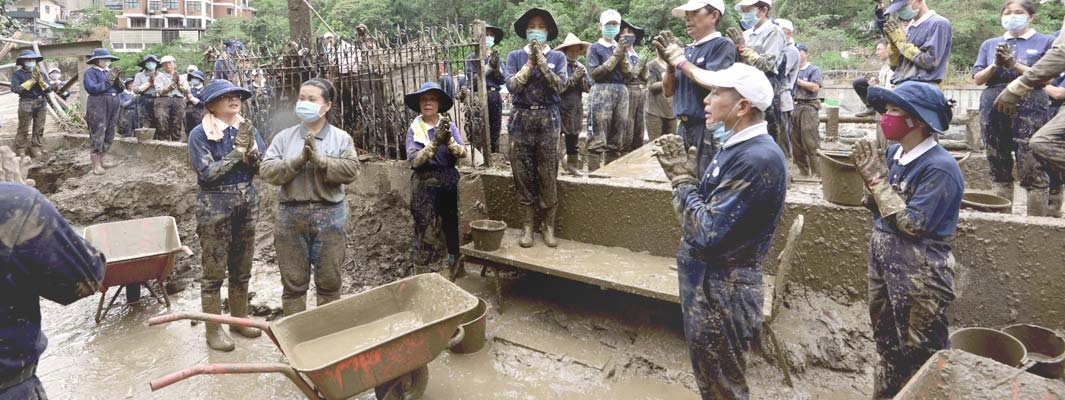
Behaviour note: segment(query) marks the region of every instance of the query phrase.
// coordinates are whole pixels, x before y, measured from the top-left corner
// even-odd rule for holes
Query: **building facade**
[[[59,30],[65,28],[64,22],[69,16],[67,9],[62,4],[52,0],[18,0],[7,7],[7,15],[21,22],[23,32],[38,40],[49,41],[57,38]]]
[[[107,0],[107,7],[122,12],[117,18],[117,25],[110,33],[111,44],[116,52],[138,52],[154,44],[171,42],[179,40],[194,42],[198,40],[204,35],[209,24],[214,20],[236,17],[248,18],[254,17],[256,10],[249,5],[249,0],[222,0],[218,2],[207,0]]]

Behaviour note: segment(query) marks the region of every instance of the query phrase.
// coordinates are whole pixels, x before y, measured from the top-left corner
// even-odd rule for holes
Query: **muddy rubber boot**
[[[230,312],[233,317],[244,318],[248,318],[249,302],[248,287],[236,287],[230,286],[228,290]],[[254,338],[259,337],[262,333],[260,329],[252,327],[246,327],[234,325],[230,325],[229,330],[248,338]]]
[[[315,306],[320,307],[331,302],[338,300],[341,297],[338,295],[327,295],[317,294],[316,297],[317,304]]]
[[[221,325],[214,323],[205,323],[206,336],[206,340],[209,347],[215,350],[228,352],[234,350],[235,346],[231,338],[221,329]],[[221,297],[220,292],[215,292],[210,294],[204,293],[201,294],[202,309],[203,312],[217,315],[221,313]]]
[[[44,155],[44,152],[38,147],[31,147],[29,150],[30,157],[34,159],[37,159]]]
[[[1013,197],[1014,189],[1012,183],[994,183],[994,193],[996,196],[1004,198],[1008,200],[1013,204]]]
[[[608,165],[613,162],[620,157],[620,153],[618,152],[612,151],[608,151],[605,155],[605,159],[603,165]]]
[[[549,208],[544,211],[544,218],[542,230],[544,242],[546,246],[553,248],[557,247],[558,243],[554,235],[557,206]]]
[[[110,161],[106,154],[107,153],[100,153],[101,166],[106,169],[109,169],[114,167],[118,165],[118,163]]]
[[[1029,189],[1027,192],[1027,216],[1047,216],[1048,202],[1048,195],[1046,189]]]
[[[104,175],[104,169],[102,166],[100,157],[98,154],[93,153],[91,156],[92,169],[92,173],[96,175]]]
[[[525,216],[523,224],[522,235],[519,240],[519,244],[521,247],[528,248],[533,246],[533,231],[535,215],[535,208],[531,206],[525,208]]]
[[[871,106],[867,105],[865,110],[854,114],[855,117],[868,117],[872,116],[876,114],[876,110]]]
[[[1050,191],[1048,197],[1048,208],[1046,214],[1048,216],[1056,218],[1061,218],[1062,214],[1061,208],[1062,208],[1064,194],[1060,190],[1055,193],[1054,191]]]
[[[578,156],[576,155],[566,155],[566,164],[565,169],[568,174],[579,177],[584,175],[583,171],[581,171]]]
[[[20,158],[24,157],[26,154],[26,150],[24,149],[16,149],[15,152],[16,156]]]
[[[282,299],[282,304],[283,316],[287,317],[306,310],[306,299],[305,295],[298,298],[292,299]]]
[[[599,169],[601,166],[602,154],[592,154],[587,155],[588,172],[589,174]]]

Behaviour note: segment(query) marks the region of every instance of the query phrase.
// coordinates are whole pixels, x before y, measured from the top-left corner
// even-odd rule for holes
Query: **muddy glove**
[[[533,66],[539,66],[541,62],[541,57],[543,57],[541,44],[537,40],[533,40],[530,44],[529,63]]]
[[[417,152],[412,160],[412,167],[417,168],[425,164],[436,154],[438,147],[437,142],[434,136],[434,140],[433,140],[421,150]]]
[[[874,141],[866,139],[855,144],[851,152],[850,156],[877,206],[882,218],[887,218],[905,209],[906,205],[904,201],[887,181],[888,168],[886,162],[884,153],[880,151]]]
[[[30,157],[19,157],[7,146],[0,146],[0,182],[4,182],[21,183],[30,186],[35,186],[34,179],[28,179]]]
[[[735,27],[731,27],[726,30],[726,36],[732,40],[737,48],[737,50],[741,51],[746,48],[745,38],[741,29]]]
[[[520,70],[509,78],[519,85],[524,86],[528,81],[532,68],[527,64],[522,66]]]
[[[657,37],[653,44],[660,58],[666,61],[669,66],[675,68],[687,61],[682,47],[676,42],[671,33],[667,32],[664,32]]]
[[[698,181],[695,178],[695,171],[696,151],[694,147],[690,148],[686,151],[684,148],[683,140],[680,136],[673,134],[669,134],[661,137],[655,140],[655,147],[653,153],[674,188],[678,187],[681,184],[686,183],[697,185]]]
[[[491,69],[496,70],[500,70],[500,57],[498,51],[493,50],[490,55],[488,64]]]
[[[316,147],[316,142],[315,135],[309,135],[305,141],[304,153],[307,161],[319,168],[326,168],[326,162],[325,157],[319,154]]]
[[[920,49],[915,45],[908,41],[904,30],[898,22],[892,20],[885,23],[884,33],[890,43],[898,49],[900,55],[905,58],[912,61],[920,54]]]
[[[998,45],[995,50],[995,64],[1004,69],[1011,69],[1015,66],[1016,62],[1012,51],[1007,43],[1003,42]]]
[[[110,70],[108,77],[108,82],[114,83],[116,82],[120,82],[121,78],[122,70],[121,68],[115,67]]]
[[[32,89],[36,83],[36,81],[32,79],[29,79],[19,85],[22,89],[28,91]]]
[[[884,11],[883,5],[879,1],[875,3],[874,12],[874,16],[877,28],[883,34],[885,24],[888,20],[888,15]]]
[[[435,129],[435,134],[433,144],[437,146],[443,145],[447,145],[451,137],[450,123],[451,123],[450,119],[446,115],[442,115]]]
[[[235,149],[243,153],[247,154],[254,144],[254,131],[252,123],[248,120],[244,120],[239,125],[237,134],[234,141],[234,145]]]
[[[1017,103],[1033,89],[1031,87],[1023,83],[1021,78],[1019,77],[1008,84],[1006,88],[996,98],[993,105],[996,110],[1000,112],[1012,116],[1017,114]]]

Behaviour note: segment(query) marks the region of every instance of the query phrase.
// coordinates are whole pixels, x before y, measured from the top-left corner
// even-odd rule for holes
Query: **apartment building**
[[[18,0],[6,7],[6,12],[8,16],[16,19],[21,23],[23,32],[29,34],[35,39],[47,42],[58,37],[57,31],[66,27],[64,23],[69,15],[67,10],[61,3],[50,0]]]
[[[235,17],[254,17],[256,10],[249,5],[249,0],[221,0],[217,2],[208,0],[108,0],[108,7],[117,10],[120,1],[121,13],[117,19],[117,27],[111,30],[110,37],[111,45],[116,52],[138,52],[156,43],[167,43],[179,40],[194,42],[199,40],[204,35],[209,24],[214,20]]]

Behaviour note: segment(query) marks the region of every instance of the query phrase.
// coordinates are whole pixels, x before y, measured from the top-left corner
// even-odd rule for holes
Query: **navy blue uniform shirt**
[[[586,56],[587,68],[590,76],[591,71],[597,69],[612,56],[615,50],[616,46],[607,46],[598,41],[588,48]],[[600,80],[595,81],[595,83],[617,83],[622,84],[626,82],[623,76],[622,77],[620,62],[612,72]],[[622,62],[627,61],[622,59]]]
[[[485,77],[486,83],[486,88],[499,90],[506,82],[506,77],[507,70],[505,60],[500,60],[500,70],[496,73],[490,74]],[[469,82],[474,87],[470,89],[476,92],[476,79],[481,70],[477,64],[475,53],[470,53],[467,57],[465,63],[465,75]],[[483,62],[485,66],[489,63],[487,59]]]
[[[714,32],[705,42],[690,45],[685,48],[685,58],[693,65],[705,70],[715,71],[731,67],[737,58],[737,52],[734,43],[729,39],[721,36],[719,32]],[[709,95],[709,91],[697,85],[680,70],[676,70],[675,93],[673,97],[673,105],[674,115],[683,116],[694,119],[705,119],[705,114],[703,102],[704,98]]]
[[[539,69],[533,67],[527,82],[522,88],[508,86],[511,96],[512,104],[516,106],[541,106],[558,105],[560,101],[559,93],[548,86]],[[567,59],[563,53],[549,49],[545,55],[548,68],[564,82],[569,78],[566,72]],[[523,48],[508,53],[507,62],[508,79],[529,62],[529,55]]]
[[[27,70],[22,67],[18,67],[12,74],[10,87],[12,92],[17,93],[21,99],[36,99],[41,97],[44,95],[45,91],[41,89],[39,85],[33,85],[30,90],[26,90],[21,87],[22,84],[27,81],[32,80],[32,72]]]
[[[221,160],[235,148],[234,144],[237,133],[237,127],[229,127],[224,130],[222,140],[214,141],[208,139],[201,123],[190,132],[188,142],[188,148],[190,160],[197,175],[197,182],[201,188],[250,182],[258,171],[257,167],[241,161],[227,171],[220,167],[225,163]],[[257,129],[254,129],[254,137],[261,157],[265,154],[266,148],[265,144]]]
[[[995,54],[997,46],[1004,42],[1009,45],[1016,62],[1030,66],[1035,64],[1053,45],[1054,37],[1030,30],[1027,34],[1017,38],[1012,37],[1008,39],[1003,36],[998,36],[984,41],[980,48],[977,58],[973,67],[973,75],[983,70],[995,62]],[[985,85],[990,86],[1007,84],[1019,76],[1013,69],[998,68]]]
[[[907,208],[901,213],[908,213],[916,231],[920,237],[941,240],[952,237],[955,233],[964,185],[964,180],[959,166],[951,154],[939,145],[931,137],[912,150],[910,157],[895,156],[902,149],[900,144],[891,145],[886,152],[889,170],[888,183],[903,197]],[[875,228],[889,233],[901,234],[897,229],[883,219],[875,206],[873,212]],[[910,159],[919,152],[922,146],[928,148],[914,159]]]
[[[85,75],[84,86],[89,95],[107,95],[116,94],[125,91],[122,82],[108,82],[109,71],[93,66],[85,70]]]

